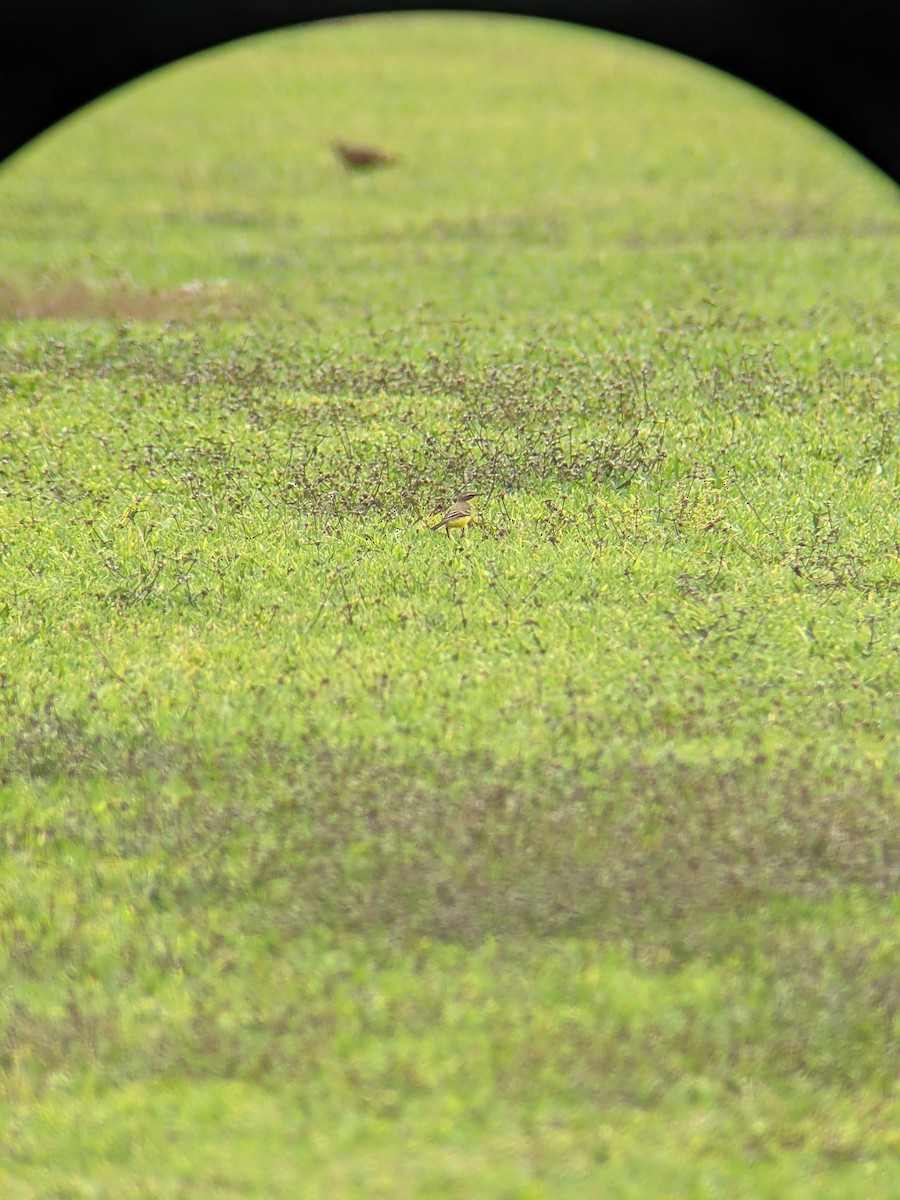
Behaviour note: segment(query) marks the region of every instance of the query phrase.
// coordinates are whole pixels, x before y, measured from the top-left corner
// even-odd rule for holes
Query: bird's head
[[[480,495],[481,494],[469,491],[466,491],[457,496],[456,502],[466,502]]]

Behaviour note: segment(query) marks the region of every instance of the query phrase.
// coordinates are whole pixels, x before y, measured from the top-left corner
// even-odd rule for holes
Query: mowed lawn
[[[5,1200],[257,1198],[900,1198],[900,1002],[898,341],[900,216],[895,188],[821,129],[735,81],[653,49],[561,25],[486,17],[415,14],[283,31],[175,66],[91,107],[12,159],[0,173],[0,1189]],[[400,159],[380,172],[349,174],[330,151],[333,139],[370,142]],[[481,493],[467,532],[432,532],[433,515],[464,489]]]

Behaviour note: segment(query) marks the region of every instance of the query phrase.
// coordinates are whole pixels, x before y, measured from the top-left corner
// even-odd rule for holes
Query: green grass
[[[0,179],[0,377],[0,788],[0,1189],[5,1197],[809,1197],[898,1197],[898,810],[897,200],[888,183],[818,129],[739,84],[648,48],[560,26],[495,18],[414,16],[331,24],[261,39],[168,70],[94,106],[16,157]],[[332,137],[369,139],[403,156],[397,169],[349,178],[329,152]],[[432,534],[427,517],[466,485],[485,493],[466,537]]]

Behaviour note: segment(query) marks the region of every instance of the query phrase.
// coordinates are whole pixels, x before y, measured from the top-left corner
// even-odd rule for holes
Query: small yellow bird
[[[432,530],[445,529],[450,538],[450,530],[456,528],[465,529],[472,519],[473,513],[473,507],[469,502],[480,494],[467,491],[460,494],[443,515],[441,519],[436,525],[432,526]]]

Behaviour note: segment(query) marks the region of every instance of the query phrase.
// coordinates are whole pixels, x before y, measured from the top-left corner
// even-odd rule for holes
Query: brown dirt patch
[[[244,315],[241,299],[226,280],[190,282],[173,289],[144,290],[125,284],[93,288],[80,281],[45,283],[29,292],[0,281],[0,319],[68,319],[72,318],[165,321],[188,321],[236,318]]]

